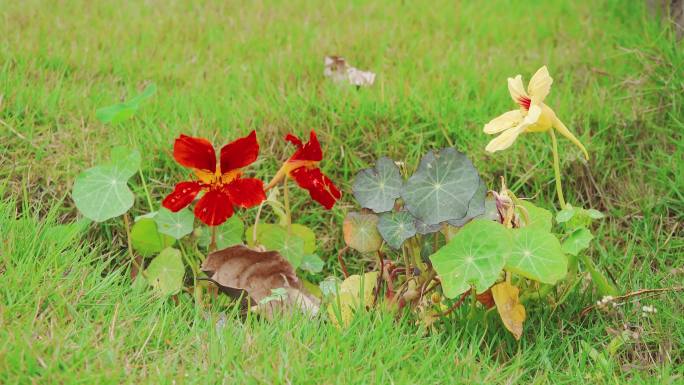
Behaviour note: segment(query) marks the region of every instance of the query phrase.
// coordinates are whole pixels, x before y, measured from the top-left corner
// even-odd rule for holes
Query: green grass
[[[494,317],[469,323],[458,313],[441,324],[442,332],[423,336],[408,317],[396,322],[390,314],[364,314],[343,332],[319,319],[239,320],[224,300],[204,309],[182,294],[178,303],[159,300],[130,284],[122,224],[117,220],[83,229],[70,225],[78,217],[68,194],[75,174],[107,156],[112,145],[131,145],[143,150],[143,171],[154,198],[163,197],[185,173],[170,157],[173,138],[180,133],[208,136],[218,145],[256,128],[263,149],[256,176],[268,180],[289,150],[281,139],[284,133],[318,130],[326,156],[322,166],[347,194],[331,213],[312,206],[303,192],[295,192],[294,219],[317,228],[328,274],[341,275],[334,256],[342,245],[340,225],[345,212],[355,207],[349,189],[354,173],[383,154],[413,165],[426,150],[452,144],[467,152],[493,189],[502,174],[518,195],[533,197],[549,210],[556,206],[547,136],[525,134],[513,148],[492,157],[483,151],[489,137],[481,132],[483,123],[512,107],[504,79],[521,72],[526,80],[541,64],[547,64],[555,81],[548,102],[592,153],[588,164],[565,138],[560,140],[567,201],[607,212],[590,253],[624,292],[645,288],[678,286],[684,279],[684,137],[684,47],[659,18],[636,1],[552,1],[533,6],[521,1],[415,3],[259,2],[132,2],[128,3],[0,1],[0,175],[2,179],[0,221],[0,383],[174,383],[472,383],[675,383],[684,381],[684,302],[681,292],[641,298],[624,306],[618,316],[595,312],[581,319],[578,312],[599,298],[584,284],[560,307],[531,306],[522,341],[517,344]],[[343,54],[354,66],[379,73],[375,87],[360,90],[340,88],[322,78],[322,59],[327,54]],[[160,90],[133,121],[114,128],[95,120],[96,109],[137,93],[150,81]],[[635,336],[609,356],[611,339],[626,326]],[[133,214],[147,211],[139,181],[133,183],[138,196]],[[655,305],[659,314],[647,320],[639,315],[642,304]],[[369,261],[349,256],[350,269],[358,272]],[[215,325],[225,312],[223,328]]]

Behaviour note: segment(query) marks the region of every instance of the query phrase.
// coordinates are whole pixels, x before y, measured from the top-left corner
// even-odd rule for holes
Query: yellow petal
[[[556,116],[553,123],[554,128],[562,135],[569,139],[574,144],[579,147],[584,154],[586,160],[590,159],[589,158],[588,153],[584,146],[568,129]]]
[[[542,113],[542,108],[538,105],[532,105],[529,110],[523,121],[523,124],[528,125],[532,125],[538,122],[539,119]]]
[[[539,104],[543,102],[545,98],[549,93],[553,80],[550,76],[548,70],[546,66],[542,66],[532,77],[528,85],[528,92],[530,96],[532,104]]]
[[[502,150],[506,149],[512,145],[515,141],[520,133],[528,126],[524,123],[521,124],[513,128],[508,129],[488,143],[485,149],[486,151],[491,153]]]
[[[516,104],[520,102],[520,97],[528,97],[528,96],[524,88],[521,75],[518,75],[514,78],[508,78],[508,86],[510,94],[513,100]]]
[[[512,110],[514,111],[509,111],[495,118],[485,125],[483,131],[488,134],[494,134],[503,131],[519,124],[523,120],[524,116],[520,110]]]

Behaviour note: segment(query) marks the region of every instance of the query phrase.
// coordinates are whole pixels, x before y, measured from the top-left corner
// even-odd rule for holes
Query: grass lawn
[[[546,209],[557,210],[547,135],[527,135],[510,149],[492,156],[483,150],[490,137],[482,133],[482,125],[512,107],[505,78],[521,73],[525,79],[546,63],[555,81],[547,103],[590,150],[588,163],[567,139],[559,139],[567,201],[606,212],[589,253],[622,291],[680,286],[684,280],[684,43],[676,41],[664,21],[639,1],[568,1],[406,2],[303,2],[139,1],[132,2],[0,0],[0,383],[309,384],[684,383],[684,293],[637,296],[612,314],[596,311],[581,319],[580,310],[601,298],[587,281],[578,286],[561,306],[530,305],[522,339],[517,343],[494,316],[482,322],[467,322],[463,308],[441,321],[438,332],[423,334],[408,315],[398,320],[386,312],[360,313],[350,327],[340,331],[327,321],[293,316],[271,322],[256,318],[240,319],[224,297],[201,307],[186,293],[166,302],[131,284],[122,220],[82,226],[69,194],[75,175],[108,156],[113,145],[132,145],[143,152],[142,172],[154,198],[162,198],[186,172],[171,157],[172,141],[180,133],[207,137],[220,145],[255,128],[263,148],[258,177],[267,180],[290,151],[281,137],[289,131],[302,135],[315,128],[324,147],[323,169],[343,189],[343,200],[330,212],[312,204],[302,190],[294,191],[294,218],[313,227],[319,235],[319,252],[326,260],[325,275],[342,276],[335,255],[342,246],[341,223],[347,211],[355,207],[350,187],[355,173],[383,155],[414,165],[428,149],[453,145],[468,154],[493,190],[503,175],[518,196],[534,197]],[[324,55],[341,54],[353,65],[378,72],[375,86],[358,90],[336,86],[322,76]],[[119,126],[105,126],[95,118],[95,109],[134,95],[152,81],[160,89],[133,120]],[[371,261],[351,254],[347,262],[351,271],[360,273]],[[138,198],[132,214],[143,214],[148,210],[141,187],[135,187]],[[642,305],[656,306],[658,313],[647,318],[641,315]],[[622,331],[629,331],[624,343],[616,343]],[[248,210],[245,219],[253,218],[256,210]]]

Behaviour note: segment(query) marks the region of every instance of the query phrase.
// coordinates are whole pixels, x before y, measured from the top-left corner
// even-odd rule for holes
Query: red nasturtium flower
[[[322,160],[322,152],[320,144],[317,139],[315,132],[312,130],[310,134],[310,138],[307,143],[303,143],[296,135],[288,134],[285,139],[297,147],[296,152],[286,161],[273,179],[266,188],[267,190],[279,183],[287,176],[291,177],[301,187],[309,191],[311,198],[321,204],[327,209],[331,209],[334,205],[336,201],[340,199],[341,193],[329,178],[323,174],[317,164]]]
[[[163,200],[163,206],[172,211],[176,212],[188,206],[201,190],[204,194],[195,206],[194,212],[196,217],[209,226],[220,225],[233,215],[235,206],[247,208],[260,204],[265,199],[265,195],[262,181],[254,178],[242,178],[242,168],[252,163],[257,159],[259,148],[255,130],[247,136],[236,140],[221,148],[218,164],[215,149],[209,141],[203,138],[199,138],[182,135],[175,140],[174,147],[174,157],[178,163],[193,170],[198,180],[180,182],[175,187],[174,191]]]

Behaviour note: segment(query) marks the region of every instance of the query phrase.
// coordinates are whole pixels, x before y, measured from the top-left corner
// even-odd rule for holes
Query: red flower
[[[314,131],[311,131],[309,141],[305,144],[297,137],[289,133],[284,139],[297,146],[297,151],[287,160],[267,187],[267,190],[279,183],[286,176],[291,177],[301,187],[309,191],[311,198],[321,204],[327,209],[331,209],[337,200],[341,199],[341,193],[338,189],[328,177],[324,175],[318,167],[318,163],[322,160],[322,151]]]
[[[247,208],[260,204],[266,198],[261,180],[250,178],[242,178],[242,168],[252,163],[257,159],[259,147],[254,130],[247,136],[236,140],[222,147],[220,151],[220,159],[217,165],[215,149],[210,142],[205,139],[182,135],[174,141],[174,157],[179,164],[194,170],[198,180],[180,182],[175,187],[174,191],[165,198],[162,205],[171,211],[176,212],[188,206],[201,190],[205,192],[196,205],[194,211],[196,217],[209,226],[220,225],[233,215],[235,206]]]

